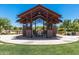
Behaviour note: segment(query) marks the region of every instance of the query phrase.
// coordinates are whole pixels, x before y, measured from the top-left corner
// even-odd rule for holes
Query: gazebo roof
[[[38,8],[42,9],[45,9],[52,13],[56,14],[57,16],[61,17],[61,15],[45,7],[39,4],[39,5],[36,6],[20,14],[17,16],[19,17],[25,14],[27,14],[33,10],[38,9],[36,8],[40,9]]]
[[[38,5],[33,8],[22,13],[17,16],[21,19],[18,20],[18,22],[23,23],[24,22],[25,24],[28,20],[29,23],[31,19],[32,22],[34,19],[40,18],[47,19],[47,21],[52,21],[50,22],[57,23],[61,22],[61,20],[59,19],[61,16],[61,15],[43,6],[39,4],[40,5]],[[22,21],[22,19],[23,19],[23,20]],[[48,19],[49,19],[50,20],[48,20]]]

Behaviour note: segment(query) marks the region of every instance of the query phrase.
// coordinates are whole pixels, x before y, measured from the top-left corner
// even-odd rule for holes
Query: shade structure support
[[[27,25],[23,24],[23,36],[26,36],[26,26]]]
[[[45,31],[44,28],[45,30],[44,25],[44,19],[43,21],[43,38],[45,35]]]
[[[46,37],[49,37],[50,36],[50,32],[51,34],[54,33],[54,36],[56,34],[56,31],[54,27],[52,28],[52,24],[56,24],[62,21],[59,19],[62,16],[54,12],[55,12],[41,5],[39,5],[17,16],[21,19],[17,21],[23,24],[23,36],[31,37],[32,38],[33,35],[33,28],[32,27],[33,26],[32,23],[33,21],[35,21],[35,24],[34,25],[35,27],[34,28],[35,28],[35,30],[37,32],[36,34],[38,34],[38,36],[41,35],[39,34],[39,30],[37,31],[36,27],[38,26],[36,25],[36,20],[37,18],[42,18],[43,19],[43,27],[42,27],[42,31],[41,31],[42,32],[42,31],[45,31],[46,34],[42,34],[43,36],[46,35]],[[28,20],[25,20],[25,19],[28,19]],[[46,24],[45,24],[45,21],[46,21]],[[46,25],[46,27],[44,25]],[[28,36],[29,34],[30,36]],[[52,30],[52,29],[54,29]],[[53,32],[51,33],[51,32]]]
[[[32,28],[32,23],[30,23],[31,31],[31,39],[33,37]]]

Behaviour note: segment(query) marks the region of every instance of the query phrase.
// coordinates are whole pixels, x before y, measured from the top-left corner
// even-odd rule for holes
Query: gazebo
[[[63,22],[60,20],[61,15],[60,15],[57,13],[41,5],[39,5],[35,6],[35,7],[24,12],[18,15],[19,19],[19,20],[16,21],[19,22],[22,24],[23,24],[23,36],[26,37],[31,37],[29,38],[36,37],[46,37],[47,38],[56,36],[57,31],[56,24],[61,23],[59,22]],[[40,23],[41,23],[41,22],[37,22],[38,19],[40,21],[41,19],[43,25],[42,24],[42,28],[37,30],[37,24]]]

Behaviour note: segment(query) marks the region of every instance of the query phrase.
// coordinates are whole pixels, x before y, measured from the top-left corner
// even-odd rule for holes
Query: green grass
[[[75,42],[75,43],[68,44],[58,45],[22,45],[10,44],[6,43],[2,44],[0,44],[0,54],[5,55],[72,55],[70,54],[74,55],[72,54],[78,55],[79,53],[79,42]]]

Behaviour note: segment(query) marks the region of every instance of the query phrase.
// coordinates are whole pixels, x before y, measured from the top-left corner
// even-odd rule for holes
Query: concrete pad
[[[34,38],[30,38],[32,39],[27,38],[23,39],[24,38],[17,39],[16,37],[21,35],[0,35],[0,40],[4,42],[16,44],[20,44],[29,45],[49,45],[62,44],[70,43],[75,42],[79,40],[79,37],[78,39],[79,36],[62,36],[60,34],[58,38],[50,38],[52,39],[48,38],[46,39],[38,38],[40,39]],[[57,36],[58,36],[58,35],[57,34]],[[60,37],[62,38],[59,38]]]

